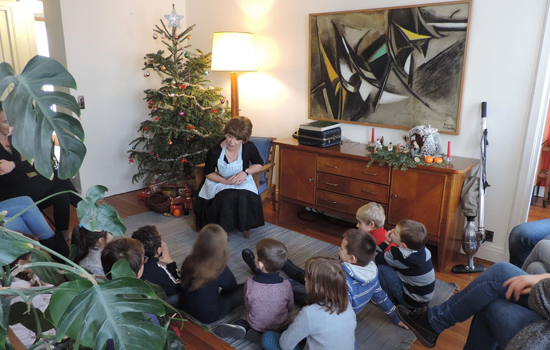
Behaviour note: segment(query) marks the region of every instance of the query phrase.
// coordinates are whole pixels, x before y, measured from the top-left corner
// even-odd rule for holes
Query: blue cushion
[[[250,137],[249,141],[253,142],[258,150],[263,161],[264,166],[269,160],[269,155],[272,148],[272,142],[271,138],[261,137]],[[263,193],[267,188],[266,174],[264,172],[260,177],[260,187],[258,191],[259,193]]]

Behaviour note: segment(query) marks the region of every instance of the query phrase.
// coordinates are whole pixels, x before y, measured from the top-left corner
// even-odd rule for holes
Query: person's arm
[[[244,158],[249,160],[248,163],[250,164],[248,168],[246,167],[246,163],[242,169],[247,171],[250,176],[258,172],[262,169],[264,163],[259,152],[257,148],[253,142],[249,141],[246,152],[248,157]],[[243,151],[244,153],[244,148]]]
[[[235,277],[228,267],[226,266],[220,278],[219,283],[219,287],[221,287],[221,293],[224,293],[229,292],[237,288],[238,286]]]
[[[225,184],[230,184],[230,182],[216,172],[217,164],[219,158],[222,150],[219,143],[211,148],[208,152],[206,157],[204,171],[205,177],[214,182]]]
[[[506,299],[510,299],[513,297],[514,301],[518,301],[521,295],[528,295],[531,291],[531,289],[535,284],[544,279],[550,278],[550,272],[545,274],[535,275],[521,275],[513,277],[504,282],[503,287],[507,288]]]
[[[284,350],[291,350],[295,348],[298,343],[311,334],[309,325],[310,323],[306,308],[303,308],[295,319],[293,323],[289,326],[287,330],[283,332],[279,340],[279,346]],[[309,307],[316,307],[314,305]]]
[[[399,325],[400,321],[399,317],[397,316],[396,309],[394,305],[388,297],[385,291],[381,287],[377,279],[376,282],[374,292],[372,299],[373,303],[379,306],[390,318],[395,325]]]

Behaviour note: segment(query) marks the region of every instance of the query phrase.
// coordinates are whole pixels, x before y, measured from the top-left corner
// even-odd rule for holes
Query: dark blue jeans
[[[435,331],[439,333],[459,322],[463,322],[474,315],[465,349],[494,349],[497,343],[501,349],[505,348],[507,343],[513,338],[518,331],[540,317],[528,308],[528,296],[522,296],[518,302],[506,300],[505,295],[507,289],[503,288],[503,283],[512,277],[527,274],[523,270],[509,263],[501,262],[493,265],[472,282],[462,291],[454,295],[447,301],[428,310],[429,323]]]
[[[550,239],[550,219],[545,219],[532,222],[526,222],[515,227],[511,232],[509,238],[509,247],[510,263],[520,268],[522,267],[527,257],[538,242],[544,239]]]
[[[397,274],[394,269],[390,266],[386,265],[378,265],[378,275],[380,284],[382,288],[386,293],[388,297],[394,304],[398,304],[406,307],[410,309],[415,309],[404,301],[404,296],[403,285]]]

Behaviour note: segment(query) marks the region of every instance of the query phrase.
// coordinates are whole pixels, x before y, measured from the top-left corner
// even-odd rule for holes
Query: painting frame
[[[337,12],[309,14],[308,115],[310,119],[408,130],[419,125],[430,125],[444,134],[459,135],[470,26],[472,16],[473,0],[456,1]]]

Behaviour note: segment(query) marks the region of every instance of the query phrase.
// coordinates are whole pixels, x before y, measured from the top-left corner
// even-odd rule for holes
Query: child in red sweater
[[[252,343],[258,343],[263,332],[268,331],[280,332],[286,329],[290,320],[289,314],[295,305],[291,283],[279,275],[279,270],[284,266],[287,259],[287,250],[284,244],[274,239],[267,238],[259,241],[256,246],[255,265],[256,275],[248,278],[244,287],[244,303],[247,309],[246,319],[240,320],[234,324],[224,324],[217,327],[214,332],[221,337],[229,337],[242,338],[246,336]]]
[[[385,212],[383,208],[379,203],[371,202],[359,208],[356,213],[357,224],[357,228],[361,231],[369,233],[375,238],[377,246],[386,240],[386,231],[384,228],[384,224],[386,219]],[[390,248],[396,246],[393,242],[387,247],[386,251],[389,251]]]

